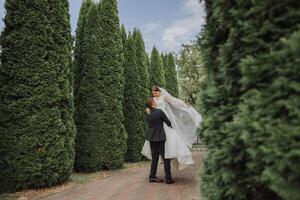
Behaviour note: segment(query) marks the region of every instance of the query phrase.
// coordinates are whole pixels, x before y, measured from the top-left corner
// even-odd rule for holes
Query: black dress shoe
[[[172,184],[176,182],[172,180],[167,181],[164,183],[168,184]]]
[[[162,182],[164,181],[157,178],[156,176],[155,178],[151,178],[150,177],[149,182],[155,182],[160,183],[158,182]]]

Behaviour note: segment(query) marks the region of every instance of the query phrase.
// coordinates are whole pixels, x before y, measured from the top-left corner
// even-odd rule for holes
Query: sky
[[[154,44],[161,52],[178,52],[178,51],[183,43],[185,44],[194,39],[199,32],[204,21],[204,17],[205,15],[203,3],[201,3],[197,0],[118,0],[118,6],[120,22],[124,24],[127,30],[131,30],[135,27],[140,29],[144,38],[147,52],[150,52]],[[69,0],[72,31],[73,36],[75,33],[78,16],[82,0]],[[4,4],[5,0],[0,0],[0,17],[2,20],[5,14]],[[0,26],[0,30],[2,30],[4,25],[1,19]]]

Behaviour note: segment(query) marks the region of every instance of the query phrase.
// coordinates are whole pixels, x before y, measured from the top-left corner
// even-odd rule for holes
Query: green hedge
[[[101,105],[101,114],[103,120],[102,127],[103,132],[100,133],[104,136],[99,146],[104,149],[103,150],[101,155],[103,160],[104,167],[110,169],[122,168],[124,162],[124,158],[126,151],[126,145],[127,135],[123,123],[124,118],[123,115],[123,98],[124,84],[123,61],[124,61],[122,40],[116,0],[101,0],[101,12],[100,16],[101,28],[99,35],[100,39],[99,44],[100,44],[99,59],[101,62],[99,66],[100,72],[100,80],[104,86],[98,90],[104,95],[104,99]]]
[[[170,53],[166,55],[165,72],[166,88],[169,93],[176,97],[178,97],[179,94],[178,87],[177,73],[176,68],[175,61],[172,53]]]
[[[241,97],[242,103],[239,108],[239,112],[232,123],[228,125],[229,130],[234,134],[240,134],[238,139],[240,143],[244,143],[248,158],[246,165],[248,174],[248,185],[255,189],[259,184],[266,188],[263,193],[276,193],[278,199],[295,200],[299,199],[300,193],[299,189],[300,185],[300,163],[296,160],[300,159],[299,145],[300,129],[300,110],[299,106],[300,70],[300,31],[296,31],[293,35],[283,39],[279,44],[274,46],[270,51],[254,57],[250,56],[244,60],[241,64],[242,73],[243,77],[241,81],[245,94]],[[252,197],[256,198],[257,194]]]
[[[75,52],[76,57],[74,61],[75,65],[75,84],[76,88],[75,93],[75,106],[76,110],[75,121],[77,129],[75,164],[75,169],[78,171],[89,172],[98,170],[102,168],[104,162],[102,158],[103,148],[101,144],[106,135],[100,134],[105,131],[102,125],[103,119],[101,111],[103,110],[102,104],[105,103],[104,96],[101,90],[104,86],[104,85],[101,81],[99,66],[102,63],[98,56],[100,49],[100,38],[99,33],[101,28],[100,25],[100,16],[101,8],[99,4],[94,4],[90,1],[86,1],[82,3],[77,32]]]
[[[139,77],[136,59],[137,59],[136,54],[136,50],[134,38],[130,34],[125,47],[125,64],[124,73],[125,77],[124,100],[124,117],[125,119],[124,124],[126,131],[128,135],[127,144],[127,148],[126,161],[140,161],[142,157],[141,153],[142,146],[145,139],[145,130],[143,121],[141,118],[141,108],[139,103],[140,101],[140,89],[139,83],[140,77]]]
[[[161,57],[156,47],[153,47],[151,54],[150,64],[149,69],[150,87],[154,86],[155,85],[162,87],[165,87],[165,78],[164,65]]]
[[[74,159],[74,150],[75,128],[73,118],[74,112],[72,90],[71,57],[72,41],[69,17],[68,2],[64,0],[58,1],[38,1],[6,0],[5,28],[1,35],[1,48],[2,46],[0,73],[0,169],[1,191],[13,191],[28,188],[41,188],[51,186],[65,181],[71,175]]]
[[[208,148],[208,155],[204,163],[201,186],[204,199],[218,200],[231,199],[254,199],[258,200],[297,199],[299,195],[296,189],[299,185],[299,172],[294,169],[299,169],[299,155],[297,146],[299,134],[299,109],[296,105],[300,77],[297,69],[299,46],[294,44],[299,40],[299,33],[295,33],[290,39],[290,35],[298,30],[300,22],[299,13],[299,3],[295,0],[278,2],[272,1],[263,1],[257,2],[249,1],[235,2],[231,1],[225,2],[205,0],[207,13],[206,22],[200,44],[202,49],[206,71],[206,77],[204,85],[201,91],[201,102],[199,106],[204,118],[200,134],[202,140]],[[286,38],[285,42],[281,42],[281,38]]]

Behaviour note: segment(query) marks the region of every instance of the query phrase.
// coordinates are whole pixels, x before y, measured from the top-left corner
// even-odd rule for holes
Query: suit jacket
[[[149,127],[147,135],[147,140],[151,142],[161,142],[166,141],[166,136],[165,131],[163,127],[163,123],[165,123],[170,127],[172,127],[170,121],[162,110],[153,108],[147,118],[148,126]]]

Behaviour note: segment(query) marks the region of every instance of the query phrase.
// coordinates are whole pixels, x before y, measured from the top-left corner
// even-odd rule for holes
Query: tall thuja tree
[[[175,61],[172,53],[168,53],[167,55],[166,53],[165,64],[165,78],[166,82],[165,86],[167,90],[171,94],[176,97],[178,97],[179,93],[178,88],[177,74]]]
[[[127,135],[123,124],[123,93],[124,89],[123,62],[123,48],[118,13],[116,0],[101,0],[101,12],[100,17],[101,27],[99,45],[100,45],[99,58],[101,62],[99,65],[100,71],[100,80],[103,85],[99,90],[105,97],[100,105],[102,121],[101,125],[103,129],[100,134],[104,137],[102,140],[100,145],[103,150],[101,154],[104,166],[109,169],[114,169],[122,167],[126,150],[126,145]]]
[[[283,2],[275,5],[269,2],[254,3],[250,1],[238,2],[226,2],[206,1],[207,17],[203,37],[201,42],[207,76],[205,83],[205,90],[202,94],[202,102],[200,106],[204,116],[204,121],[201,133],[201,137],[208,147],[208,156],[204,164],[204,170],[202,174],[202,189],[204,196],[208,199],[296,199],[296,190],[290,185],[298,184],[296,176],[286,172],[294,169],[293,161],[294,157],[284,156],[287,152],[295,155],[292,148],[285,145],[281,146],[282,140],[290,130],[291,137],[285,141],[294,145],[296,141],[295,131],[299,126],[290,122],[291,116],[285,111],[280,115],[283,110],[282,105],[288,105],[287,110],[291,108],[294,112],[294,96],[281,104],[283,96],[286,97],[286,93],[293,91],[292,87],[288,87],[288,83],[281,80],[287,80],[287,74],[295,72],[288,70],[289,63],[280,63],[273,55],[296,56],[295,51],[281,50],[273,52],[282,46],[279,42],[280,38],[288,36],[296,29],[299,22],[299,6],[296,1]],[[276,161],[284,159],[289,162],[284,166]],[[296,80],[298,75],[296,72],[291,80]],[[282,28],[281,21],[289,22]],[[273,101],[279,104],[272,109]],[[282,139],[278,134],[283,132]],[[294,37],[291,41],[298,41]],[[287,49],[292,46],[286,45]]]
[[[246,17],[238,13],[232,16],[244,22],[239,24],[238,28],[242,34],[246,45],[253,47],[249,51],[249,55],[238,64],[241,71],[242,78],[240,82],[243,93],[239,107],[238,113],[235,117],[233,122],[227,124],[228,132],[236,137],[236,141],[246,144],[247,159],[245,172],[247,172],[241,185],[244,188],[250,189],[246,195],[252,199],[281,199],[294,200],[299,199],[300,174],[299,171],[300,163],[295,161],[300,159],[299,146],[300,127],[299,118],[300,109],[298,104],[299,98],[300,75],[299,72],[299,45],[300,5],[298,1],[286,1],[275,5],[266,2],[262,2],[258,5],[253,3],[250,11],[245,12]],[[289,22],[282,26],[282,21]],[[270,23],[267,27],[263,25]],[[251,14],[251,19],[247,16]]]
[[[150,82],[150,58],[148,53],[146,51],[146,64],[148,72],[149,80],[148,79],[149,82],[149,86],[148,84],[149,88],[151,87]]]
[[[145,50],[145,46],[143,38],[141,33],[140,30],[136,29],[134,29],[133,36],[135,42],[136,54],[136,60],[139,77],[139,81],[140,93],[141,101],[144,102],[149,96],[149,79],[148,62],[148,58]]]
[[[139,103],[138,109],[140,113],[139,123],[140,122],[141,122],[144,128],[143,134],[141,136],[143,140],[138,141],[138,147],[141,148],[144,142],[146,134],[147,128],[147,124],[145,118],[147,114],[145,111],[145,100],[150,97],[149,82],[149,63],[148,56],[145,50],[145,46],[143,38],[141,33],[139,29],[135,29],[133,33],[133,37],[135,42],[136,54],[137,71],[139,76],[139,99],[138,103]]]
[[[128,135],[127,144],[127,148],[126,161],[140,161],[142,157],[140,152],[142,147],[145,140],[145,134],[144,121],[141,116],[141,112],[142,110],[140,102],[141,102],[140,95],[140,79],[138,71],[135,42],[133,37],[130,34],[127,43],[126,41],[125,50],[124,75],[125,79],[124,96],[124,119],[125,117],[124,124],[125,128]]]
[[[6,12],[4,30],[1,35],[1,48],[2,46],[0,73],[0,165],[1,192],[12,191],[27,188],[41,188],[51,186],[65,181],[71,175],[74,159],[74,150],[75,128],[73,118],[73,103],[71,79],[71,57],[72,43],[70,23],[68,11],[68,2],[64,0],[58,1],[37,1],[7,0],[5,4]]]
[[[166,81],[167,68],[166,70],[167,65],[167,61],[168,53],[161,53],[160,55],[162,62],[164,71],[165,81],[165,87],[167,87],[167,82],[166,84],[167,79]]]
[[[299,119],[300,117],[299,99],[300,77],[299,63],[300,41],[300,31],[296,31],[293,35],[283,39],[268,52],[255,56],[248,57],[241,64],[243,78],[241,82],[245,91],[243,96],[238,115],[234,117],[234,122],[228,124],[229,130],[233,131],[233,134],[241,133],[238,138],[242,142],[246,144],[246,150],[250,157],[247,163],[248,176],[244,178],[246,185],[254,191],[261,190],[258,186],[263,186],[264,195],[259,195],[249,192],[252,199],[263,199],[266,194],[275,199],[298,200],[300,195],[300,172],[299,174],[300,163],[296,161],[300,159],[299,147],[300,125]]]
[[[86,27],[87,19],[90,9],[93,4],[92,0],[85,0],[84,2],[83,0],[80,10],[79,18],[78,20],[76,34],[75,42],[74,57],[74,91],[75,103],[78,98],[77,97],[77,91],[79,88],[81,84],[81,77],[84,72],[83,67],[85,64],[86,60],[85,55],[86,57],[86,43],[85,41],[86,37],[89,33],[85,31]]]
[[[75,80],[76,83],[80,83],[76,91],[76,99],[75,103],[76,111],[76,115],[75,120],[77,128],[76,146],[75,169],[78,171],[89,172],[98,170],[103,167],[103,163],[102,154],[104,147],[102,146],[102,142],[106,136],[102,134],[105,130],[102,124],[104,120],[102,114],[103,109],[101,105],[105,102],[103,93],[100,91],[104,86],[100,79],[101,79],[99,66],[101,62],[98,55],[100,51],[100,37],[99,33],[101,28],[100,17],[101,8],[99,4],[93,4],[89,5],[90,9],[83,15],[86,15],[86,20],[84,29],[86,34],[83,35],[84,46],[84,50],[80,56],[81,60],[75,60],[75,64],[81,62],[82,66],[77,66],[81,68],[80,73]]]
[[[123,52],[122,51],[123,57],[123,71],[125,68],[125,48],[127,41],[127,35],[126,30],[124,25],[122,23],[121,28],[121,33]],[[124,89],[122,92],[123,96],[122,97],[122,103],[124,106],[125,101],[124,103],[125,99],[124,101]],[[124,76],[124,80],[125,81],[125,78]],[[124,84],[126,83],[124,82]]]
[[[166,69],[166,65],[167,55],[169,54],[165,53],[167,54],[162,53],[160,54],[163,65],[165,71]]]
[[[123,52],[125,52],[125,48],[127,40],[127,35],[126,30],[124,25],[122,23],[121,30],[121,35],[123,48]],[[125,55],[124,56],[125,58]]]
[[[206,76],[201,93],[200,109],[204,119],[201,125],[201,130],[200,134],[202,142],[204,142],[208,149],[208,153],[202,172],[202,182],[201,187],[203,196],[207,199],[217,200],[220,199],[247,199],[242,191],[238,189],[241,182],[237,179],[243,177],[243,169],[245,168],[244,157],[244,148],[242,144],[236,143],[233,139],[228,136],[228,132],[225,128],[225,124],[232,121],[234,115],[237,111],[237,107],[239,102],[240,92],[239,87],[240,73],[238,69],[237,64],[245,52],[249,50],[248,47],[243,46],[238,33],[230,33],[231,27],[234,27],[237,21],[230,16],[231,12],[237,7],[236,3],[232,1],[224,2],[208,0],[205,1],[206,11],[206,24],[204,27],[201,40],[201,45],[205,72]],[[228,151],[232,147],[237,148],[230,153]],[[240,10],[244,9],[244,5]]]
[[[149,69],[150,87],[154,86],[155,85],[162,87],[165,87],[165,75],[163,62],[161,57],[156,47],[153,47],[151,54],[150,65]]]

